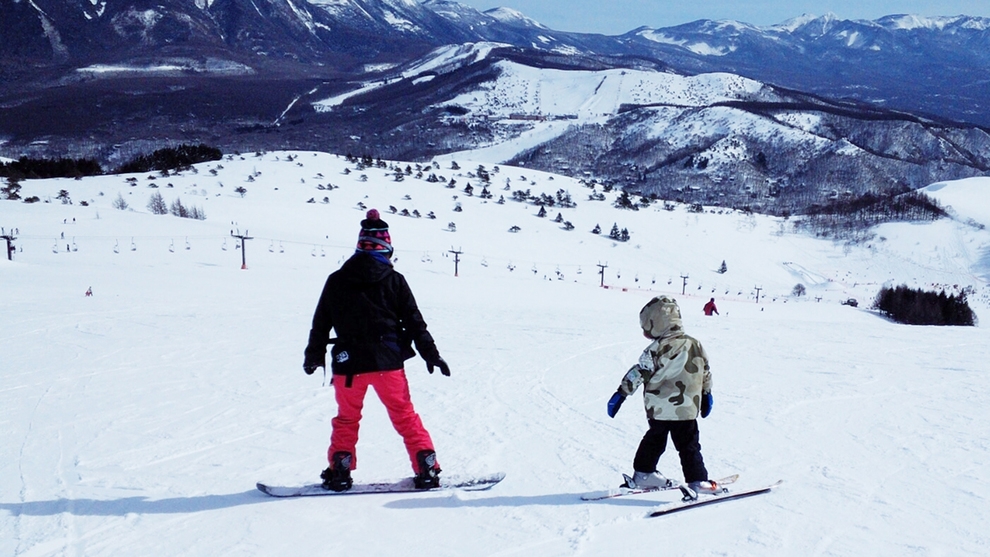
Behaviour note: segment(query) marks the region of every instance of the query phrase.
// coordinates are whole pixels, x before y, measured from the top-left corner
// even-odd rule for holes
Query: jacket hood
[[[683,327],[679,308],[675,300],[666,296],[662,296],[654,298],[642,308],[639,316],[641,327],[649,337],[657,339],[669,337],[683,333]]]

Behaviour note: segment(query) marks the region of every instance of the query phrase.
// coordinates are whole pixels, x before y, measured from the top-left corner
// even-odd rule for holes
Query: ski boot
[[[345,452],[334,452],[332,459],[331,466],[321,473],[322,485],[324,489],[330,490],[338,492],[345,491],[351,488],[353,483],[350,473],[350,468],[352,461],[352,457],[351,453]]]
[[[702,480],[688,483],[688,487],[696,493],[701,494],[715,495],[727,492],[725,488],[721,487],[717,482],[710,480]]]
[[[414,478],[414,484],[417,489],[434,489],[440,487],[440,479],[439,475],[441,471],[436,461],[436,455],[434,450],[420,450],[416,456],[419,471]]]
[[[625,487],[632,489],[666,489],[674,486],[674,482],[658,472],[645,472],[635,471],[633,476],[630,478],[626,475],[626,483]]]

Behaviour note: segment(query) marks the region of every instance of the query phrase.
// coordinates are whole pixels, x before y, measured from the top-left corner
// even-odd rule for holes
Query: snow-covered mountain
[[[489,43],[441,48],[413,64],[395,69],[326,97],[317,90],[287,115],[321,122],[320,129],[331,130],[354,151],[409,158],[473,156],[608,182],[633,192],[670,199],[742,207],[779,214],[800,212],[833,196],[914,189],[936,181],[979,175],[990,169],[990,135],[978,128],[954,126],[861,104],[832,102],[723,72],[685,76],[657,67],[613,67],[602,57],[551,57]],[[308,104],[317,110],[316,116],[305,116]]]
[[[0,447],[0,554],[14,557],[188,555],[311,555],[648,555],[662,543],[688,555],[981,555],[989,545],[990,448],[978,432],[990,430],[987,320],[990,316],[988,179],[932,184],[927,190],[955,212],[955,219],[882,225],[872,241],[850,246],[793,232],[792,220],[709,207],[695,213],[686,205],[657,203],[635,212],[613,208],[618,191],[588,202],[589,187],[575,178],[477,160],[372,163],[312,151],[237,154],[181,172],[24,181],[21,194],[39,203],[0,200],[3,234],[17,228],[13,262],[0,257]],[[335,401],[320,374],[305,376],[300,368],[313,310],[327,275],[352,253],[365,207],[382,210],[396,248],[396,268],[406,276],[452,375],[427,374],[419,357],[407,363],[412,398],[437,447],[445,475],[506,472],[506,479],[491,491],[273,500],[256,491],[254,482],[309,483],[323,470]],[[579,495],[618,486],[647,425],[637,393],[612,420],[604,405],[645,346],[637,318],[640,307],[658,293],[678,299],[688,333],[703,342],[714,372],[714,412],[699,423],[706,466],[714,478],[738,472],[740,489],[783,479],[783,487],[771,494],[654,520],[645,513],[679,498],[671,492],[599,502],[582,502]],[[909,327],[889,322],[868,309],[879,287],[899,284],[967,291],[980,327]],[[378,401],[369,392],[361,428],[357,481],[388,480],[410,473],[403,448]],[[538,218],[536,206],[512,201],[504,187],[549,194],[567,191],[577,204]],[[153,193],[205,211],[205,221],[153,214],[146,207]],[[590,233],[596,223],[606,231],[615,223],[632,234],[626,243]],[[672,447],[659,461],[662,474],[682,479]],[[700,307],[715,296],[721,315],[705,318]],[[482,169],[490,177],[492,198],[481,197]],[[231,233],[253,237],[242,253]],[[840,304],[850,296],[860,300],[858,309]]]
[[[670,28],[639,28],[619,37],[554,31],[512,9],[497,8],[483,12],[451,0],[272,0],[162,1],[152,5],[61,0],[7,1],[0,24],[5,37],[0,46],[7,72],[18,80],[52,63],[74,67],[137,60],[144,63],[149,56],[233,58],[252,67],[290,60],[321,68],[360,69],[362,63],[397,63],[411,60],[438,46],[471,42],[495,42],[552,53],[651,58],[687,73],[727,71],[780,86],[835,98],[852,98],[902,110],[917,112],[988,125],[986,101],[990,79],[990,19],[963,16],[927,18],[910,15],[891,15],[874,21],[842,19],[834,15],[798,17],[780,24],[761,27],[733,21],[703,20]]]
[[[447,0],[255,0],[98,4],[40,0],[14,3],[2,15],[0,102],[0,139],[6,154],[91,156],[112,164],[138,151],[180,142],[216,143],[228,151],[278,147],[320,149],[423,160],[444,153],[483,149],[494,159],[607,180],[636,191],[689,200],[788,211],[816,202],[778,203],[767,198],[909,188],[990,171],[987,132],[977,124],[956,124],[954,120],[982,123],[990,92],[988,22],[981,18],[893,16],[870,22],[807,16],[765,28],[731,21],[702,21],[666,29],[641,28],[618,37],[553,31],[513,10],[498,8],[484,12]],[[677,91],[690,75],[726,90],[711,90],[711,101],[679,99]],[[768,93],[767,97],[730,89],[741,82]]]
[[[910,15],[891,15],[874,21],[841,19],[832,13],[821,17],[804,16],[776,25],[760,27],[738,22],[704,20],[674,27],[658,29],[640,28],[619,38],[634,51],[652,54],[683,70],[731,72],[778,85],[834,98],[852,98],[898,109],[918,112],[987,125],[990,67],[990,19],[966,16],[927,18]]]

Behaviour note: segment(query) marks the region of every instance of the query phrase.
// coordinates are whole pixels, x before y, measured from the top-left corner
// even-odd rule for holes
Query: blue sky
[[[757,25],[772,25],[803,14],[823,15],[830,12],[843,19],[875,19],[892,14],[914,14],[928,16],[949,15],[964,15],[990,17],[990,1],[986,0],[763,0],[709,0],[700,2],[684,0],[456,0],[482,11],[501,6],[515,9],[555,30],[612,34],[621,34],[641,26],[656,27],[672,26],[700,19],[729,19]]]

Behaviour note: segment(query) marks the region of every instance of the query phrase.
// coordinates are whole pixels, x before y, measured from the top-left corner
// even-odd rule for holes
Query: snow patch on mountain
[[[359,84],[357,88],[340,94],[313,102],[312,107],[317,112],[329,112],[350,98],[371,92],[386,85],[386,80],[375,80]]]
[[[970,220],[986,227],[990,227],[990,205],[987,201],[990,197],[990,177],[977,177],[961,180],[935,183],[919,190],[932,197],[952,212],[955,216],[964,220]]]
[[[890,29],[903,30],[908,30],[925,29],[942,31],[947,27],[965,18],[965,16],[951,17],[926,17],[918,15],[908,14],[899,14],[885,17],[879,20],[886,27]]]
[[[800,16],[789,19],[781,23],[765,27],[766,30],[779,31],[787,33],[792,33],[805,25],[818,18],[818,16],[813,14],[803,14]]]
[[[614,69],[600,71],[540,69],[500,60],[495,66],[501,74],[497,80],[484,84],[477,90],[463,93],[445,104],[460,106],[489,117],[507,118],[516,115],[556,117],[571,116],[583,120],[615,115],[623,105],[671,104],[681,106],[705,106],[722,101],[748,99],[764,90],[764,84],[732,74],[717,73],[688,76],[638,70]]]
[[[404,79],[413,79],[415,83],[424,83],[433,78],[423,74],[442,74],[463,66],[482,60],[494,49],[506,46],[498,43],[470,43],[462,45],[450,45],[437,48],[413,65],[404,70],[396,77]],[[389,83],[391,78],[379,79],[359,83],[355,89],[313,102],[312,106],[318,112],[328,112],[339,106],[348,99],[365,94],[385,86]],[[384,71],[388,66],[371,66],[374,71]]]
[[[311,3],[328,13],[335,18],[344,18],[356,16],[369,20],[374,21],[375,18],[361,5],[351,0],[311,0]]]
[[[516,10],[505,7],[499,7],[488,10],[483,13],[505,24],[514,26],[547,29],[544,25],[533,19],[528,17]]]
[[[76,69],[76,73],[109,77],[123,75],[135,75],[139,74],[148,75],[167,76],[192,73],[197,73],[219,75],[249,75],[256,72],[253,68],[234,61],[217,59],[198,60],[184,59],[161,60],[157,63],[140,65],[134,64],[96,64]]]
[[[403,77],[409,78],[428,72],[444,73],[483,60],[495,49],[510,46],[506,44],[490,42],[480,42],[457,45],[449,45],[440,47],[432,51],[422,59],[406,70],[402,72]]]
[[[783,124],[797,128],[807,132],[816,134],[819,133],[820,127],[822,122],[822,118],[820,114],[808,112],[786,112],[775,115],[775,119]]]
[[[662,44],[667,44],[682,47],[696,54],[704,56],[724,56],[736,50],[736,46],[713,46],[707,43],[699,41],[690,41],[686,39],[678,39],[670,36],[663,32],[652,30],[644,30],[638,34],[645,39]]]
[[[417,32],[422,30],[422,28],[406,18],[402,17],[391,11],[385,10],[383,16],[386,22],[396,29],[411,32]]]
[[[285,0],[286,3],[299,20],[302,22],[311,33],[315,33],[320,26],[314,20],[311,14],[307,11],[296,6],[293,0]]]

